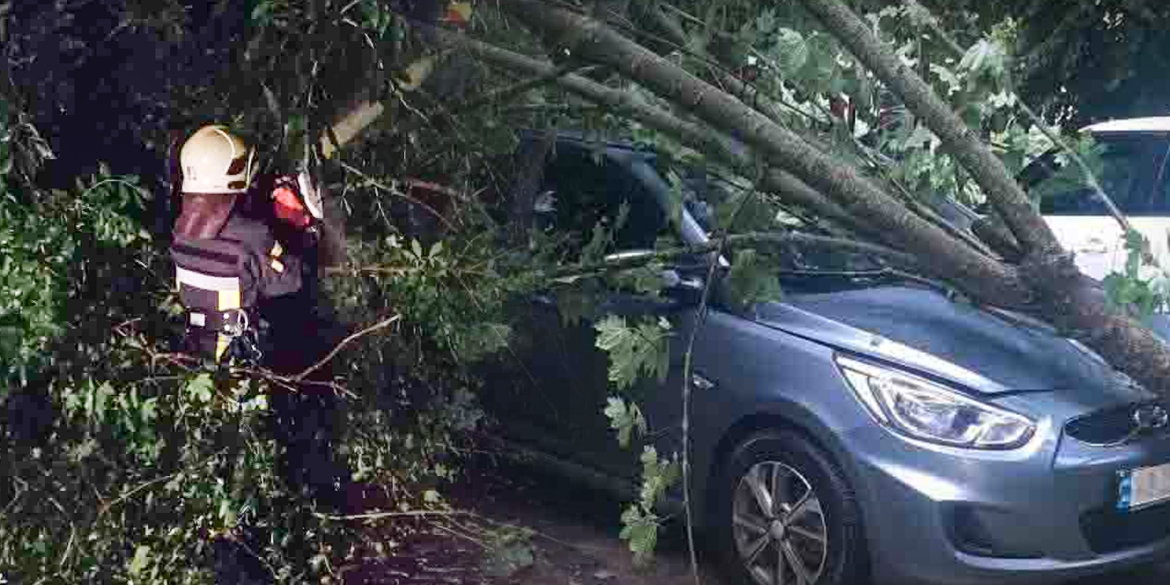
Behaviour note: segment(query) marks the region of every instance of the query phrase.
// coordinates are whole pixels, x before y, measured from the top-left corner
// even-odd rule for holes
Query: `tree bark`
[[[820,193],[827,195],[854,217],[864,219],[873,231],[881,233],[884,241],[918,256],[922,267],[975,297],[1003,306],[1024,306],[1031,301],[1030,290],[1014,269],[962,245],[939,228],[922,219],[882,191],[855,169],[817,150],[794,133],[777,125],[766,116],[598,22],[536,0],[504,0],[501,4],[518,19],[544,34],[550,44],[569,50],[571,54],[611,66],[665,98],[684,107],[711,125],[726,131],[754,147],[768,159],[788,171]]]
[[[575,74],[569,74],[557,79],[561,86],[583,98],[609,107],[654,129],[670,135],[691,147],[705,153],[747,175],[755,173],[751,156],[732,147],[725,138],[703,126],[683,120],[667,112],[638,101],[628,93],[612,89]],[[834,221],[860,234],[882,241],[878,234],[834,203],[791,174],[773,168],[763,176],[761,189],[778,195],[787,202],[815,213],[827,220]],[[437,35],[438,41],[448,46],[466,49],[499,66],[537,76],[547,76],[558,70],[556,65],[470,39],[465,36],[439,29]]]
[[[764,114],[778,125],[786,127],[781,106],[757,88],[728,72],[713,71],[716,84],[747,105]],[[951,224],[931,209],[912,198],[907,198],[906,202],[914,212],[981,252],[990,253],[987,246],[973,235],[962,230]],[[675,17],[667,14],[661,6],[654,6],[649,11],[652,22],[671,43],[681,48],[688,44],[685,30]],[[815,137],[811,137],[806,134],[801,136],[807,142],[823,152],[829,152],[829,148]],[[726,66],[726,61],[700,49],[699,56],[717,61]]]
[[[838,0],[801,0],[802,4],[811,12],[863,63],[894,91],[923,122],[949,146],[949,150],[964,166],[984,191],[992,205],[1027,253],[1058,254],[1062,250],[1051,230],[1033,210],[1027,197],[1000,160],[983,145],[979,138],[929,86],[881,43],[864,21]]]
[[[1036,307],[1045,319],[1082,340],[1111,364],[1148,388],[1164,396],[1170,395],[1170,347],[1147,328],[1110,306],[1100,284],[1082,275],[1076,267],[1072,255],[1063,251],[1041,217],[1031,206],[1022,190],[999,160],[932,90],[917,74],[902,65],[896,56],[876,38],[860,18],[838,0],[800,0],[837,38],[850,47],[855,56],[898,93],[906,103],[942,140],[945,146],[974,177],[1024,250],[1024,257],[1020,269],[1032,289]]]
[[[961,162],[975,164],[993,188],[1007,182],[1006,191],[988,190],[988,196],[1009,211],[1000,215],[1014,220],[1015,235],[1027,252],[1019,270],[976,253],[902,206],[854,170],[803,142],[799,137],[771,122],[767,117],[594,20],[532,0],[501,0],[501,4],[518,18],[545,35],[548,43],[569,50],[573,55],[607,64],[667,99],[686,108],[710,124],[740,138],[857,217],[866,219],[903,250],[914,254],[925,271],[939,275],[983,303],[1004,307],[1026,306],[1057,327],[1082,339],[1109,363],[1151,390],[1170,397],[1170,347],[1137,322],[1110,309],[1100,286],[1079,273],[1071,255],[1062,251],[1050,232],[995,157],[965,127],[937,133],[953,151],[968,150]],[[945,122],[958,119],[930,109],[942,103],[919,78],[920,87],[902,80],[904,88],[925,90],[908,104]],[[873,62],[895,61],[887,73],[896,73],[902,78],[914,75],[898,65],[891,54],[875,42]],[[1040,225],[1039,231],[1028,231],[1030,225]]]

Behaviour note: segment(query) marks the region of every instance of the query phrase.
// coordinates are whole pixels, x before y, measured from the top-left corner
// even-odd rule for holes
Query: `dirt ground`
[[[502,585],[692,585],[694,581],[688,559],[685,534],[680,528],[665,530],[660,539],[656,560],[651,567],[636,569],[624,542],[618,539],[622,502],[606,494],[570,484],[557,476],[526,466],[505,463],[497,466],[477,465],[468,482],[453,491],[452,503],[460,508],[474,510],[480,517],[475,520],[419,523],[430,528],[414,534],[392,560],[367,564],[346,574],[345,585],[410,585],[428,583]],[[535,532],[525,549],[532,551],[531,562],[503,577],[485,568],[484,546],[470,526],[476,522],[525,527]],[[1157,568],[1072,582],[1067,585],[1162,585],[1170,583],[1170,563]],[[700,580],[703,585],[729,585],[713,567],[713,560],[700,541]]]

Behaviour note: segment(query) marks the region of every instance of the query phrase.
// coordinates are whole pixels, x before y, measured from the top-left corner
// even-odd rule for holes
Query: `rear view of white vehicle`
[[[1170,269],[1170,178],[1167,167],[1167,155],[1170,151],[1170,117],[1121,119],[1085,127],[1102,147],[1100,168],[1096,169],[1101,187],[1128,219],[1135,230],[1145,236],[1158,263]],[[1023,174],[1024,181],[1032,193],[1041,196],[1041,212],[1063,247],[1076,254],[1076,262],[1081,271],[1092,278],[1102,280],[1110,273],[1124,271],[1127,255],[1123,231],[1095,192],[1056,151],[1035,160]]]

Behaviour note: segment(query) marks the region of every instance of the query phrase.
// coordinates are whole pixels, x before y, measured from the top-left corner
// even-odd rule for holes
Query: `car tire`
[[[746,585],[852,585],[866,582],[868,560],[859,507],[853,490],[838,467],[825,452],[798,432],[773,430],[755,434],[740,443],[725,461],[716,479],[710,507],[713,534],[723,568],[735,583]],[[773,509],[770,513],[763,509],[770,504]],[[777,568],[783,577],[776,579]]]

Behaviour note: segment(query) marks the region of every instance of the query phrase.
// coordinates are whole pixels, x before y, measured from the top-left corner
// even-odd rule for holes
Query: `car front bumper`
[[[1061,436],[1060,430],[1042,427],[1032,445],[1013,452],[976,452],[938,447],[904,439],[874,425],[852,431],[843,436],[865,521],[876,583],[955,585],[1052,582],[1114,571],[1170,559],[1170,503],[1127,514],[1116,511],[1118,472],[1170,462],[1170,437],[1150,438],[1117,448],[1092,447]]]

